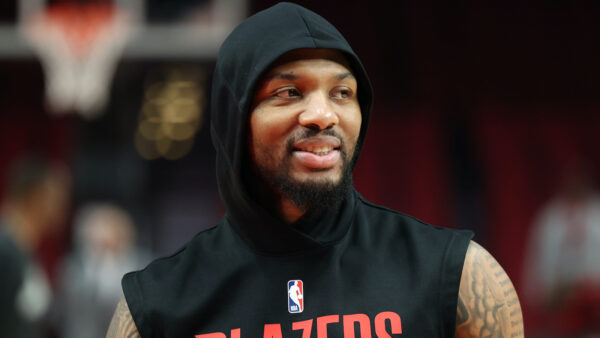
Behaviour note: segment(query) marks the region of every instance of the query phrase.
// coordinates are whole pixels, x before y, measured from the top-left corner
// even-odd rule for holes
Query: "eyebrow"
[[[349,72],[344,72],[346,73],[339,74],[337,77],[338,80],[342,80],[346,78],[350,77],[354,78],[354,75],[353,74]]]
[[[276,73],[270,75],[264,78],[266,79],[263,80],[281,79],[290,80],[295,80],[299,78],[299,76],[295,74],[291,73]],[[353,74],[349,72],[345,72],[336,76],[337,81],[338,80],[342,80],[347,78],[350,77],[354,78]]]
[[[264,80],[281,79],[290,80],[294,80],[298,78],[298,76],[294,74],[290,73],[276,73],[274,74],[273,74],[266,76]]]

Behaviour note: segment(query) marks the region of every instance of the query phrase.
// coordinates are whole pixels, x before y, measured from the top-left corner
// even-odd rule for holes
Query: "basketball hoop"
[[[77,112],[87,118],[97,117],[108,100],[110,84],[119,58],[131,34],[130,26],[126,16],[115,5],[104,3],[87,4],[69,3],[59,3],[48,7],[27,19],[22,28],[23,33],[40,58],[46,77],[46,97],[51,111],[58,114]]]

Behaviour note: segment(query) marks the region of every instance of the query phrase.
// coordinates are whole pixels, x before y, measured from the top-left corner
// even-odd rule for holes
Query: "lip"
[[[328,169],[332,168],[339,162],[340,158],[340,150],[332,150],[328,153],[324,155],[317,155],[311,152],[303,151],[299,150],[293,152],[293,156],[299,164],[307,168],[312,169]]]
[[[329,169],[335,166],[340,161],[340,152],[339,148],[342,142],[337,137],[326,135],[316,136],[300,140],[292,145],[293,149],[293,155],[298,164],[306,168],[313,169]],[[319,148],[333,148],[327,154],[319,155],[312,152],[313,150]]]
[[[329,147],[333,148],[337,150],[341,144],[340,140],[336,137],[327,135],[323,135],[321,136],[317,136],[311,137],[295,142],[292,146],[294,150],[307,151],[308,148],[323,147]]]

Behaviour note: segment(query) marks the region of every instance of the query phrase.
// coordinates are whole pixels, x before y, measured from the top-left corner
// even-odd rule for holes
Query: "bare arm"
[[[524,337],[524,331],[522,313],[517,294],[507,274],[498,263],[485,249],[475,242],[471,241],[467,251],[460,284],[457,313],[456,332],[456,338],[477,337],[496,337],[501,338]]]
[[[136,326],[134,322],[126,301],[123,296],[119,302],[115,311],[112,319],[107,333],[105,338],[142,338],[139,334]]]

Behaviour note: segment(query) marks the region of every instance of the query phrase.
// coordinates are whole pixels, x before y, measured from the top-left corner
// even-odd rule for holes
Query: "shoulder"
[[[20,275],[24,269],[27,263],[28,259],[25,253],[22,252],[22,251],[11,237],[0,227],[0,260],[2,263],[2,268],[5,275]]]
[[[137,274],[154,273],[158,271],[165,273],[163,276],[169,276],[169,273],[179,270],[185,270],[185,266],[191,264],[196,264],[197,257],[202,257],[209,253],[216,253],[218,252],[220,228],[218,224],[217,226],[206,229],[198,233],[191,239],[177,250],[171,254],[154,259],[144,268],[138,271],[135,271],[129,275]]]
[[[4,256],[16,257],[20,256],[20,250],[17,245],[14,241],[2,227],[2,223],[0,223],[0,253]]]
[[[459,282],[467,248],[473,236],[473,231],[434,226],[409,215],[381,206],[372,203],[359,196],[358,209],[355,221],[356,237],[363,241],[384,251],[388,248],[396,253],[397,257],[418,257],[423,264],[421,268],[435,270],[436,274],[447,287],[443,293],[448,295],[448,304],[449,308],[455,308]]]
[[[143,269],[125,274],[123,278],[122,284],[124,292],[130,307],[137,305],[133,301],[134,295],[139,297],[152,295],[155,287],[160,286],[167,286],[175,280],[179,280],[196,271],[198,267],[201,267],[205,261],[210,261],[211,257],[218,254],[219,249],[217,248],[215,243],[219,241],[216,237],[218,237],[219,227],[217,226],[205,230],[197,234],[185,244],[180,249],[169,255],[157,258],[152,261]]]
[[[105,338],[136,338],[141,337],[134,322],[131,314],[128,307],[127,303],[124,298],[121,298],[114,313],[107,333]]]
[[[459,291],[456,324],[456,337],[481,337],[485,336],[498,337],[524,337],[522,313],[518,297],[513,285],[505,271],[491,254],[476,242],[471,241],[468,247],[464,262]]]
[[[367,200],[357,192],[357,223],[362,224],[368,224],[374,226],[378,231],[397,232],[402,236],[408,238],[412,238],[425,240],[430,239],[435,241],[436,239],[445,242],[455,239],[463,242],[463,255],[469,240],[473,237],[473,232],[466,230],[462,230],[432,225],[417,218],[387,207],[376,204]]]
[[[140,332],[145,336],[152,336],[155,329],[156,320],[165,320],[169,317],[178,315],[179,304],[182,299],[198,302],[207,296],[205,292],[199,294],[198,290],[207,290],[212,284],[217,283],[215,276],[222,270],[234,268],[231,261],[243,254],[236,249],[235,244],[239,241],[228,226],[221,223],[215,227],[203,231],[199,233],[174,254],[156,259],[143,269],[125,274],[122,280],[122,287],[125,299],[123,303],[127,305],[127,314],[132,317]]]

